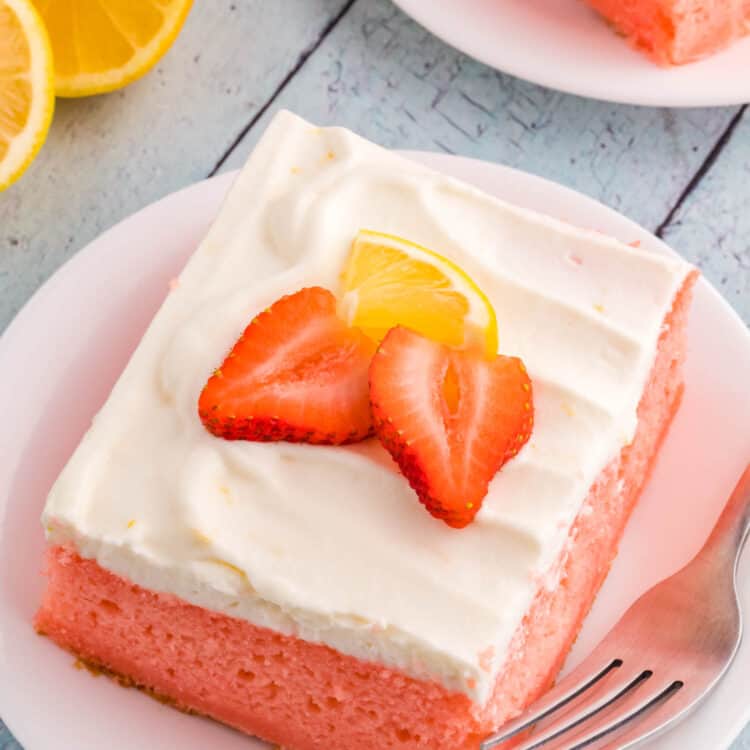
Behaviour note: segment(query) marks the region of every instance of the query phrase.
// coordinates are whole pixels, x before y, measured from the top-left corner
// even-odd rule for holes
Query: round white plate
[[[596,99],[652,106],[713,106],[750,102],[750,37],[715,56],[699,62],[673,68],[661,68],[633,49],[580,0],[419,0],[393,0],[397,5],[433,33],[456,48],[494,68],[547,87]]]
[[[181,714],[107,680],[73,668],[73,658],[34,633],[31,622],[44,586],[41,572],[44,543],[39,518],[46,493],[107,394],[167,292],[169,279],[176,275],[205,232],[233,178],[227,174],[176,193],[121,222],[75,256],[37,292],[0,339],[0,415],[0,714],[27,750],[131,750],[138,747],[153,750],[248,750],[265,746],[211,722]],[[684,400],[641,503],[632,519],[617,560],[579,639],[570,664],[589,651],[639,593],[687,561],[701,544],[750,454],[750,392],[746,386],[750,363],[750,335],[732,310],[704,280],[698,284],[689,333],[690,347]],[[590,199],[542,179],[488,163],[435,154],[411,154],[413,158],[475,184],[493,194],[630,241],[637,239],[654,252],[671,252],[662,243],[630,221]],[[745,646],[732,670],[708,703],[683,725],[651,747],[661,750],[701,750],[726,748],[750,716],[745,680],[750,668],[750,646]],[[750,611],[750,582],[744,577],[745,610]]]

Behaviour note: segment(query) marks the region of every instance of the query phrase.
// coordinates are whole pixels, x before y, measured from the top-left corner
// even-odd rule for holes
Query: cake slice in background
[[[43,517],[48,542],[47,587],[35,627],[78,657],[187,711],[200,713],[293,750],[476,750],[478,739],[520,711],[554,681],[617,551],[617,545],[680,399],[688,308],[696,273],[689,265],[500,201],[336,128],[317,128],[288,113],[278,114],[236,180],[218,217],[153,321],[108,399],[50,493]],[[500,352],[522,359],[533,384],[534,427],[529,440],[491,481],[481,511],[460,531],[427,514],[383,446],[374,438],[348,447],[229,441],[208,433],[198,415],[198,395],[252,319],[282,297],[315,285],[336,291],[353,241],[363,227],[398,236],[438,252],[478,283],[496,313]]]
[[[660,65],[678,65],[696,61],[716,53],[750,32],[750,4],[745,0],[584,0],[597,10],[635,47],[649,56]]]

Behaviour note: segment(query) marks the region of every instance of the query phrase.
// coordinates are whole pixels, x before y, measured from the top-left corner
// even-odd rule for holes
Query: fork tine
[[[480,750],[490,750],[518,734],[542,719],[552,714],[597,684],[608,675],[622,666],[621,660],[612,658],[606,659],[599,657],[596,651],[594,653],[542,697],[534,703],[515,719],[501,727],[497,733],[485,739],[480,745]]]
[[[563,711],[540,729],[515,748],[515,750],[534,750],[539,747],[548,746],[563,735],[568,746],[578,738],[569,739],[566,734],[582,725],[588,728],[590,722],[597,722],[598,714],[614,704],[626,701],[630,695],[640,692],[638,688],[651,677],[651,672],[640,670],[626,670],[622,667],[607,683],[606,689],[594,698],[583,700],[570,711]]]
[[[619,733],[615,739],[603,746],[601,750],[628,750],[643,740],[659,733],[667,728],[677,720],[683,712],[684,705],[676,709],[674,703],[685,703],[676,698],[679,689],[673,686],[680,684],[676,682],[671,685],[672,689],[668,696],[662,696],[660,700],[654,700],[650,712],[643,708],[631,712],[628,718],[623,720],[622,724],[628,724],[627,730]]]
[[[544,746],[551,750],[555,747],[571,750],[581,750],[632,722],[633,737],[642,738],[644,731],[648,732],[643,723],[658,713],[658,717],[651,731],[662,725],[673,713],[668,704],[681,687],[683,683],[652,679],[644,683],[641,688],[628,693],[613,705],[612,709],[592,718],[583,725],[583,731],[566,738],[560,745],[556,743]],[[621,735],[606,747],[621,750],[623,740]],[[531,750],[541,745],[530,744],[528,748],[520,747],[516,750]]]

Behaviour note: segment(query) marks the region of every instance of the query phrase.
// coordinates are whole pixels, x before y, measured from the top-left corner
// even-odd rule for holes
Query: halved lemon
[[[348,323],[359,328],[379,342],[392,327],[403,325],[432,339],[459,348],[478,347],[491,357],[497,354],[498,345],[496,316],[490,301],[473,280],[459,267],[437,253],[402,238],[369,230],[360,230],[354,241],[342,276],[343,292],[341,310]]]
[[[33,0],[47,27],[54,54],[56,77],[56,94],[62,97],[78,97],[107,92],[120,88],[145,74],[166,52],[178,34],[191,7],[192,0]]]
[[[0,0],[0,191],[14,182],[27,168],[44,142],[52,117],[54,106],[54,79],[51,48],[43,23],[29,0]]]

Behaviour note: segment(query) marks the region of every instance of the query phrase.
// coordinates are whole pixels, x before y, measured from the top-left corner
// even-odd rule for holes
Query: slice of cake
[[[677,65],[692,62],[716,53],[750,32],[750,4],[745,0],[585,0],[597,10],[638,49],[644,52],[661,65]]]
[[[518,712],[552,683],[610,566],[623,530],[680,398],[687,312],[695,273],[690,266],[513,206],[381,149],[340,128],[319,129],[284,111],[277,115],[239,176],[210,232],[188,263],[99,414],[50,493],[42,518],[48,539],[47,591],[36,619],[36,629],[85,661],[172,703],[294,750],[476,749],[478,740]],[[442,372],[445,425],[457,415],[470,426],[464,465],[440,464],[440,443],[416,433],[440,422],[427,402],[417,405],[429,372]],[[414,284],[408,306],[389,286],[387,269],[414,269],[435,277],[444,318],[422,315],[432,304]],[[454,473],[479,460],[485,486],[462,505]],[[295,355],[299,370],[315,372],[316,400],[292,378],[279,382],[280,361]],[[476,351],[459,349],[468,330],[479,332]],[[369,423],[367,361],[374,423]],[[368,337],[339,321],[347,315]],[[464,471],[471,492],[477,476]],[[281,393],[286,411],[274,413]]]

